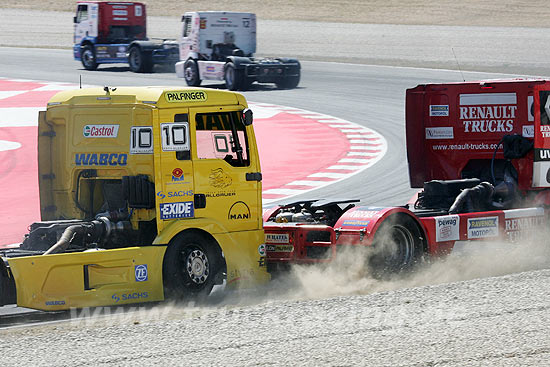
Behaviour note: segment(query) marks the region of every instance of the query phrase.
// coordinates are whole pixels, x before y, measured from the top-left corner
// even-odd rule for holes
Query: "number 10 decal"
[[[162,151],[188,151],[190,150],[188,122],[183,122],[179,123],[161,123],[161,129]]]
[[[152,126],[131,126],[130,149],[130,154],[153,154],[153,133]]]

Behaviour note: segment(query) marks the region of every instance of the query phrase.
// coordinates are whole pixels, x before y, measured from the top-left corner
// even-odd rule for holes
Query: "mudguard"
[[[15,284],[13,278],[9,269],[3,260],[4,259],[0,259],[0,307],[9,304],[14,304],[16,301],[16,297]]]
[[[389,220],[393,214],[402,213],[411,217],[418,226],[422,233],[426,233],[425,227],[411,211],[403,207],[380,207],[363,206],[353,208],[343,214],[334,227],[336,234],[336,245],[359,245],[370,246],[378,229],[384,221]]]

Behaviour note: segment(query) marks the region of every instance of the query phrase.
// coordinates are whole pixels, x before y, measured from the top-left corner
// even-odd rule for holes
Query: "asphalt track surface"
[[[3,365],[23,364],[64,365],[124,365],[170,363],[176,364],[245,365],[266,364],[408,366],[544,366],[550,358],[549,318],[550,276],[547,248],[541,247],[518,249],[479,247],[474,252],[465,248],[440,263],[428,267],[412,279],[381,281],[356,276],[353,265],[328,269],[298,269],[292,281],[271,284],[268,289],[225,296],[214,295],[211,307],[173,307],[167,305],[149,310],[140,309],[107,317],[74,317],[73,321],[31,327],[25,326],[0,331],[2,350],[0,361]],[[299,89],[282,92],[265,86],[244,94],[251,101],[290,106],[332,115],[367,126],[383,134],[388,143],[388,152],[380,162],[362,173],[338,184],[310,192],[307,197],[345,196],[361,198],[365,204],[398,205],[408,200],[413,191],[409,190],[404,139],[404,91],[421,83],[459,81],[463,77],[456,71],[314,62],[303,62],[303,77]],[[95,72],[83,71],[66,50],[2,48],[0,52],[0,76],[76,83],[80,74],[86,84],[125,85],[182,85],[171,72],[137,76],[119,67],[104,67]],[[493,69],[518,75],[545,74],[546,54],[534,54],[535,61],[541,68],[531,74],[528,65],[501,65]],[[521,43],[523,29],[513,34],[514,54],[525,55],[533,46],[529,37]],[[494,78],[500,75],[464,72],[465,80]],[[495,34],[478,29],[470,29],[473,38]],[[491,63],[484,64],[482,57],[476,61],[480,69],[491,69]],[[545,30],[527,29],[545,38]],[[414,58],[422,59],[423,50],[415,50]]]

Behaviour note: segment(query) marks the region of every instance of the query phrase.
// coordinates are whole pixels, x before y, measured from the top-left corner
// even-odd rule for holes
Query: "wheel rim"
[[[82,56],[82,59],[85,65],[92,65],[94,60],[93,59],[93,54],[90,49],[85,49]]]
[[[405,227],[401,225],[394,225],[389,228],[387,232],[383,237],[379,245],[381,250],[381,257],[384,264],[391,267],[400,267],[410,263],[414,256],[415,242],[412,233]]]
[[[210,265],[207,256],[202,250],[194,248],[187,256],[186,261],[186,271],[190,278],[195,284],[199,285],[205,283],[208,278],[209,274],[209,269]]]
[[[130,62],[133,68],[139,68],[140,64],[140,59],[138,54],[139,53],[134,50],[133,49],[130,53]]]
[[[195,72],[194,68],[190,65],[185,68],[185,77],[186,81],[191,82],[193,82],[195,79]]]

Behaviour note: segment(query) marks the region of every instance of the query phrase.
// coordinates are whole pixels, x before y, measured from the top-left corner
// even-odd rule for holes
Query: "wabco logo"
[[[140,282],[147,281],[148,279],[148,275],[147,264],[144,264],[140,265],[136,265],[135,268],[135,278],[136,282]]]
[[[123,153],[106,153],[102,154],[92,153],[81,153],[79,154],[75,154],[75,164],[78,166],[123,166],[127,165],[128,155]]]
[[[116,138],[118,134],[119,125],[85,125],[83,129],[83,136],[87,138]]]

